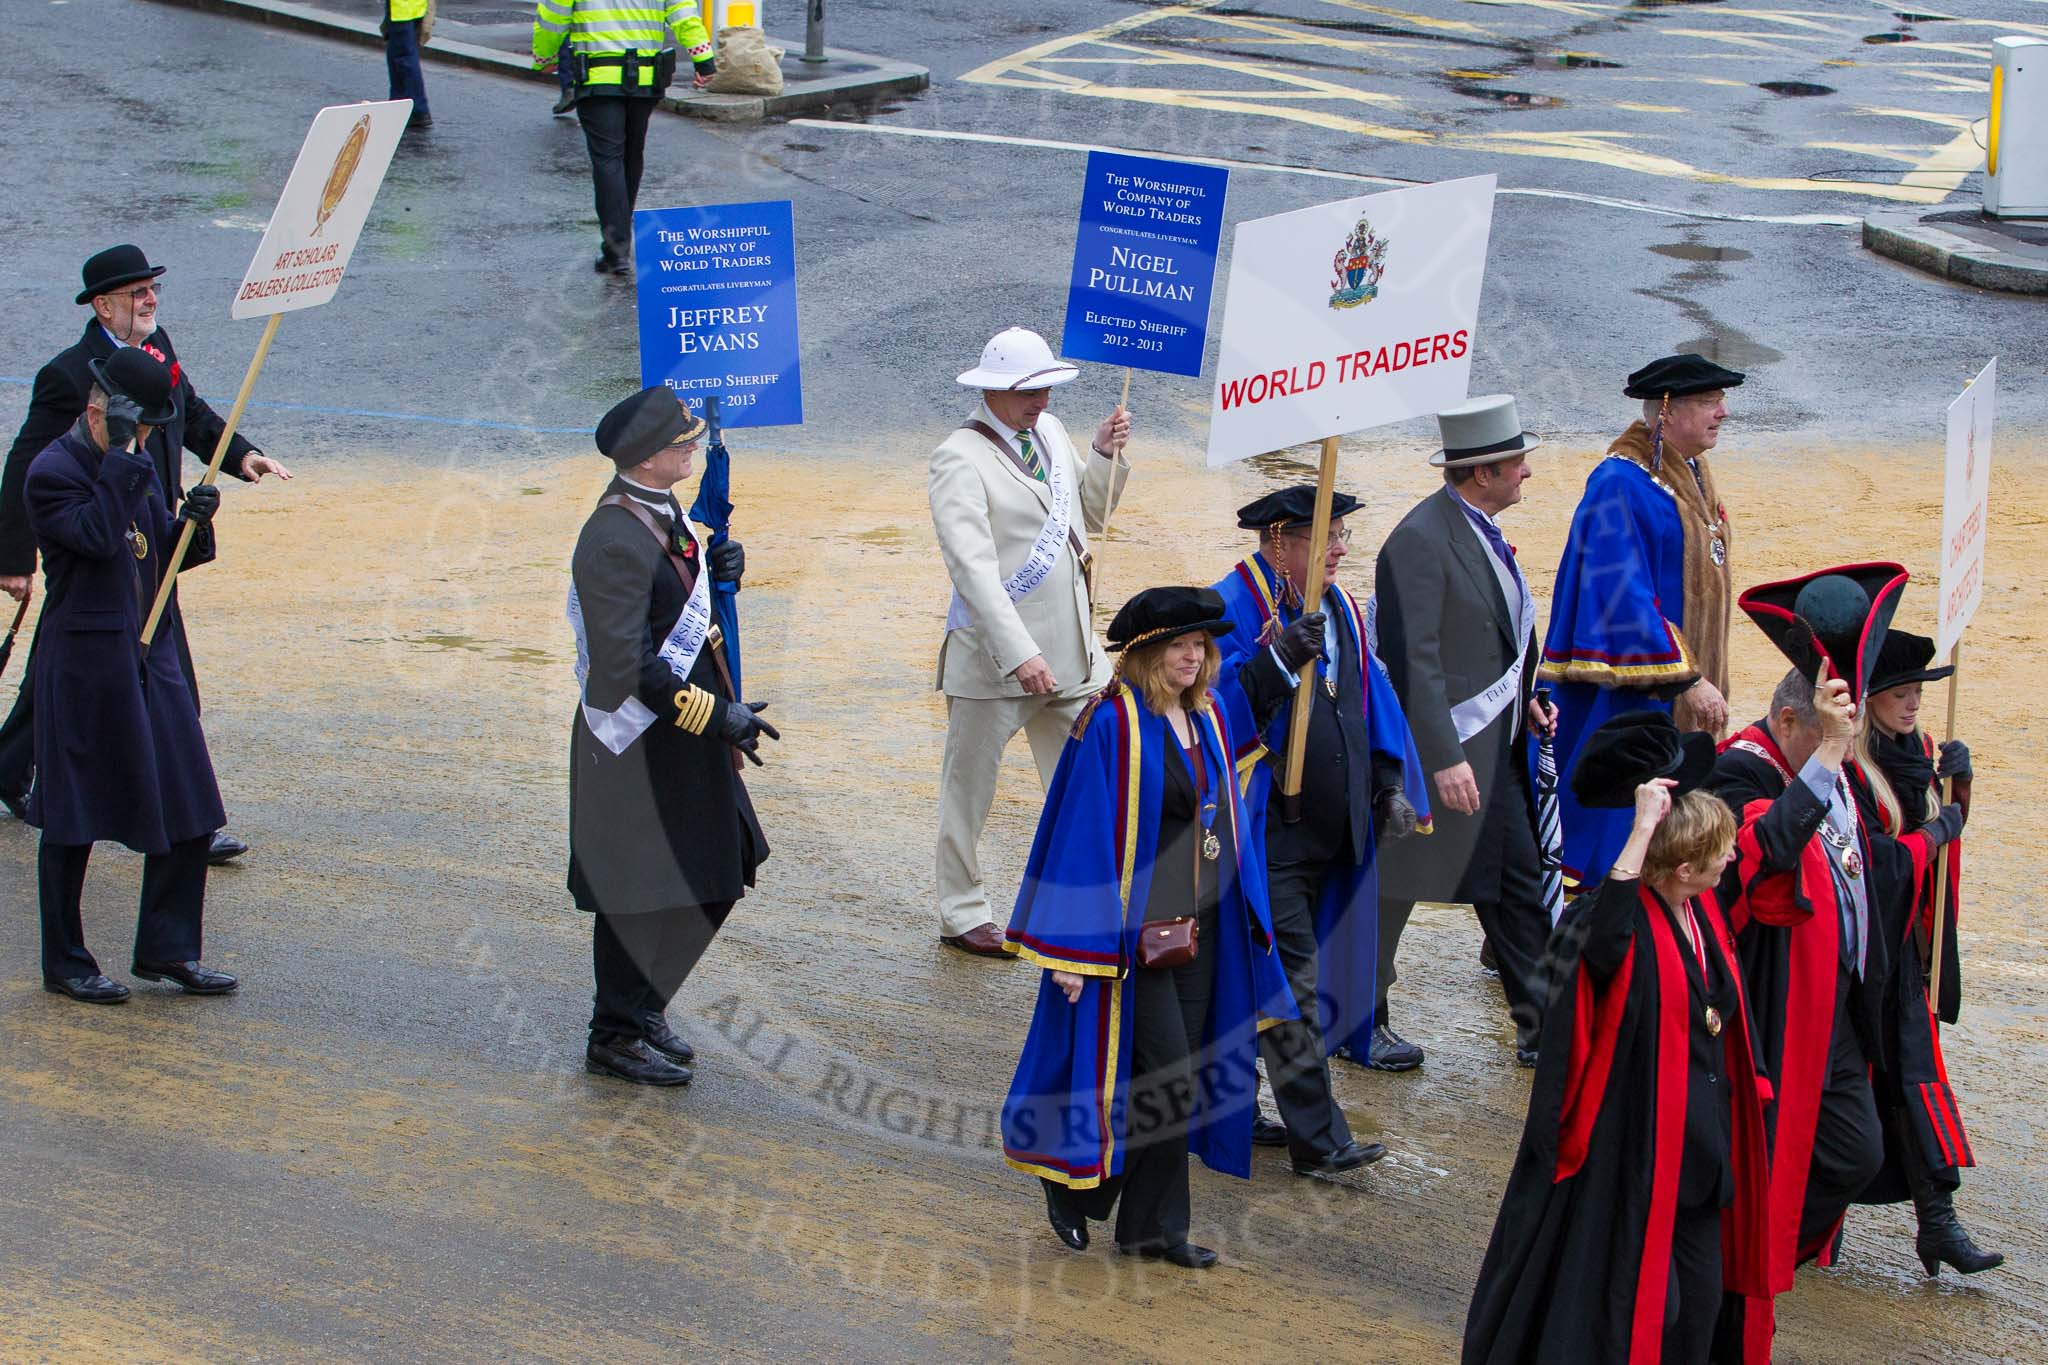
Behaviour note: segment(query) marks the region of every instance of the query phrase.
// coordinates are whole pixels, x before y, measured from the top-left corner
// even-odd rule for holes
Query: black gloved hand
[[[707,80],[715,74],[717,69],[715,57],[708,57],[700,61],[693,61],[693,73],[696,77]]]
[[[1375,815],[1379,834],[1386,838],[1399,839],[1413,834],[1419,826],[1418,813],[1400,788],[1387,788],[1380,792],[1374,802]]]
[[[709,551],[709,557],[714,583],[732,583],[736,590],[745,570],[745,557],[742,543],[729,538]]]
[[[762,762],[757,753],[758,737],[764,735],[770,739],[779,740],[779,732],[756,714],[767,707],[767,702],[727,702],[718,727],[718,737],[739,750],[758,767]]]
[[[1320,654],[1324,643],[1325,613],[1318,611],[1306,613],[1279,633],[1271,645],[1283,666],[1289,673],[1297,673]]]
[[[1936,777],[1967,783],[1972,782],[1973,770],[1969,749],[1962,740],[1949,740],[1940,746]]]
[[[220,491],[217,485],[200,484],[187,491],[178,515],[178,520],[192,523],[200,528],[208,526],[218,508],[220,500]]]
[[[105,398],[105,419],[109,450],[123,449],[135,438],[141,415],[140,404],[123,394],[108,392]]]
[[[1958,837],[1964,828],[1965,816],[1962,807],[1957,803],[1950,803],[1944,807],[1936,818],[1922,825],[1918,832],[1930,837],[1930,848],[1937,849]]]

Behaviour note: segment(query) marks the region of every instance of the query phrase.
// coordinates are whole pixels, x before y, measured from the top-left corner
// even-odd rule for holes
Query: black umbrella
[[[1553,925],[1559,920],[1564,906],[1561,833],[1557,764],[1552,731],[1538,734],[1536,797],[1543,902]],[[1549,705],[1549,688],[1537,688],[1534,696],[1547,711]]]
[[[0,643],[0,673],[3,673],[11,656],[17,634],[25,617],[29,604],[29,596],[25,593],[4,641]]]

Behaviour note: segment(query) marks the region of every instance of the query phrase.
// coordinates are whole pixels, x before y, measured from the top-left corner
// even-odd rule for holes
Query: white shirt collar
[[[981,419],[1021,453],[1018,438],[1022,429],[1015,428],[997,418],[984,399],[979,410]]]
[[[620,472],[616,477],[630,489],[628,495],[645,504],[670,516],[675,514],[676,504],[672,501],[672,491],[652,488],[641,484]]]

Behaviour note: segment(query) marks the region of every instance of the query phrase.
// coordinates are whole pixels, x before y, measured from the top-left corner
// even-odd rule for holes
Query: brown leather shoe
[[[950,936],[941,935],[941,942],[970,954],[992,957],[1009,957],[1003,947],[1003,936],[993,923],[984,923],[962,934]]]

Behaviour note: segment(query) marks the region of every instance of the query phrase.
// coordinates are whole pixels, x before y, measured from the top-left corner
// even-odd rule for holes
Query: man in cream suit
[[[982,397],[964,424],[937,447],[930,461],[928,489],[935,529],[953,586],[937,681],[948,700],[949,725],[941,774],[937,877],[941,941],[969,953],[1003,957],[1002,936],[981,881],[977,845],[994,796],[1003,751],[1019,729],[1026,731],[1043,783],[1049,783],[1069,728],[1090,695],[1106,684],[1111,669],[1093,629],[1087,571],[1089,535],[1105,527],[1129,473],[1122,454],[1131,424],[1121,406],[1099,424],[1087,455],[1076,452],[1062,423],[1047,411],[1051,388],[1077,378],[1078,368],[1058,361],[1042,336],[1023,328],[1008,328],[987,342],[979,365],[957,379]]]

